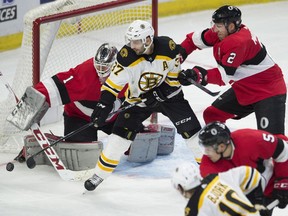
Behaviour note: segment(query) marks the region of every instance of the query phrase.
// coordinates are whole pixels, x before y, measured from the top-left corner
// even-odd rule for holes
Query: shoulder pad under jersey
[[[129,46],[125,45],[120,49],[120,50],[117,55],[117,59],[118,63],[125,67],[127,67],[141,57],[142,56],[138,56]]]
[[[158,37],[154,38],[154,51],[158,53],[156,54],[159,55],[170,57],[172,59],[174,59],[179,53],[180,52],[179,47],[174,41],[174,40],[169,37],[165,36],[160,36],[162,37]]]

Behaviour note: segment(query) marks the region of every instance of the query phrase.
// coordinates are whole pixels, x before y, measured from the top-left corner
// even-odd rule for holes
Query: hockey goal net
[[[13,81],[10,85],[18,97],[22,96],[27,87],[35,84],[41,80],[48,78],[59,72],[66,71],[86,60],[94,56],[98,47],[103,43],[108,42],[120,49],[124,44],[124,34],[129,24],[136,19],[146,20],[152,23],[157,34],[157,0],[57,0],[55,2],[44,4],[28,12],[24,18],[24,24],[21,54],[15,75]],[[6,119],[8,115],[13,109],[15,105],[13,95],[7,92],[7,97],[0,99],[0,152],[16,152],[23,147],[22,138],[24,134],[8,123]],[[59,115],[59,112],[55,111],[55,115]]]

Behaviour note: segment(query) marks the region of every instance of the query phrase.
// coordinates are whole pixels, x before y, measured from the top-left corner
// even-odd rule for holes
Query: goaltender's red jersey
[[[282,72],[280,68],[269,55],[264,45],[250,31],[245,25],[241,25],[239,30],[220,41],[216,33],[211,29],[207,29],[201,32],[193,32],[187,35],[185,40],[181,44],[188,55],[195,50],[213,47],[213,55],[219,67],[208,70],[207,81],[213,84],[223,85],[229,82],[234,90],[237,98],[241,105],[246,105],[251,104],[272,96],[286,93],[286,87]]]
[[[35,85],[35,89],[45,95],[47,101],[51,107],[59,106],[64,104],[64,110],[67,115],[77,117],[90,121],[90,117],[95,107],[97,102],[100,98],[101,90],[101,84],[100,80],[93,63],[93,58],[91,58],[73,68],[68,71],[58,73],[52,77],[41,82]],[[118,97],[123,97],[124,95],[125,88],[119,93]]]
[[[235,131],[231,133],[231,138],[233,142],[234,147],[234,152],[231,159],[225,159],[223,158],[214,163],[210,160],[208,156],[203,155],[200,166],[200,171],[202,176],[207,176],[208,174],[221,172],[226,171],[234,167],[245,165],[250,166],[257,169],[259,172],[263,173],[267,166],[262,160],[273,158],[274,168],[273,174],[266,188],[265,193],[270,195],[272,188],[274,179],[277,177],[288,177],[288,164],[287,145],[284,141],[277,137],[277,135],[273,135],[268,132],[260,130],[250,129],[241,129]],[[283,142],[286,145],[283,149]]]

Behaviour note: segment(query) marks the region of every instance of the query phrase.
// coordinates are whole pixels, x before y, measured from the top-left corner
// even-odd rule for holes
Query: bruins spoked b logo
[[[146,72],[148,73],[143,73],[140,78],[139,83],[139,89],[141,89],[143,91],[147,91],[155,87],[162,80],[163,76],[163,75],[151,72]]]

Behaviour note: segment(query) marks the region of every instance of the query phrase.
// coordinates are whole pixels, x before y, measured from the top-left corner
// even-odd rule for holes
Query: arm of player
[[[101,93],[101,97],[96,106],[91,116],[91,121],[95,123],[95,127],[100,127],[104,125],[109,114],[113,108],[113,104],[116,99],[115,95],[109,92],[110,91],[103,90]]]

